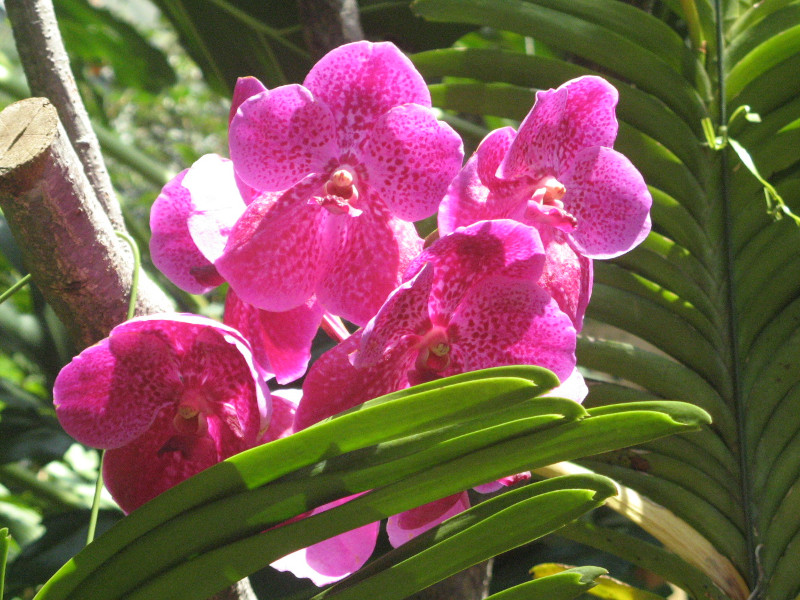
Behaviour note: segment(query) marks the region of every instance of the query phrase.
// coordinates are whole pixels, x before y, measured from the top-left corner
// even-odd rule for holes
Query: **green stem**
[[[0,305],[5,301],[12,296],[29,282],[31,278],[31,274],[27,274],[10,287],[10,288],[1,294],[0,295]]]
[[[88,528],[86,545],[90,544],[94,539],[99,512],[100,499],[103,486],[103,479],[102,472],[105,453],[104,449],[100,454],[100,459],[98,467],[98,472]]]
[[[132,251],[134,258],[134,264],[129,302],[127,316],[128,321],[135,316],[135,310],[138,291],[138,285],[141,262],[141,258],[138,246],[131,236],[125,232],[115,231],[116,235],[128,243]]]
[[[9,528],[2,528],[0,531],[0,598],[3,598],[6,562],[7,562],[10,544]]]

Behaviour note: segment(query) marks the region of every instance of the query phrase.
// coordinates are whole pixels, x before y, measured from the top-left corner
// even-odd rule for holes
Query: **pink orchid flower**
[[[237,175],[246,185],[262,192],[283,192],[277,201],[254,200],[235,227],[223,254],[214,263],[242,300],[265,310],[282,311],[295,308],[314,294],[327,310],[358,324],[367,323],[401,279],[401,274],[423,244],[410,222],[433,215],[450,181],[460,167],[464,151],[458,134],[433,116],[428,88],[409,60],[391,43],[354,42],[331,51],[312,69],[302,85],[288,85],[254,95],[240,105],[230,125],[230,151]]]
[[[108,338],[85,350],[59,372],[54,387],[54,402],[57,415],[66,432],[82,443],[107,450],[103,471],[106,487],[123,510],[129,512],[181,481],[222,460],[256,445],[269,423],[271,408],[270,392],[257,374],[247,342],[233,329],[196,315],[171,314],[136,318],[114,328]]]
[[[566,233],[527,214],[527,199],[531,192],[529,183],[525,178],[509,181],[498,179],[496,172],[514,140],[516,133],[510,126],[491,132],[481,143],[476,151],[452,182],[441,204],[438,216],[439,235],[446,235],[458,228],[483,220],[510,218],[537,228],[545,250],[546,260],[539,282],[554,298],[563,312],[570,316],[576,329],[580,331],[591,294],[593,275],[592,260],[578,253],[571,245]]]
[[[372,398],[424,381],[473,370],[512,364],[535,364],[552,369],[563,382],[580,377],[575,368],[576,333],[568,316],[563,313],[549,294],[536,283],[545,263],[544,250],[535,229],[510,220],[480,222],[439,239],[410,265],[405,282],[393,292],[366,327],[320,357],[307,374],[295,419],[296,431]],[[373,551],[376,536],[347,533],[337,537],[336,546],[313,547],[314,565],[304,559],[308,554],[295,554],[281,565],[297,575],[333,581],[359,569]],[[394,546],[402,543],[470,506],[465,493],[460,493],[389,518],[387,527]],[[317,569],[326,566],[324,549],[336,547],[336,554],[329,559],[337,566],[320,573]],[[510,477],[499,483],[507,486],[521,477]]]
[[[648,234],[651,226],[649,212],[652,200],[642,176],[626,157],[612,149],[618,127],[615,115],[619,92],[600,77],[586,76],[569,81],[556,89],[538,92],[534,106],[522,123],[497,172],[500,178],[506,180],[523,179],[529,191],[522,200],[522,208],[527,219],[548,224],[566,233],[570,242],[579,253],[590,258],[612,258],[628,251],[641,242]]]

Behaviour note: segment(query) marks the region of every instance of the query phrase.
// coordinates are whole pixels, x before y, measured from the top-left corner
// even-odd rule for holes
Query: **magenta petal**
[[[360,367],[376,364],[400,345],[407,344],[408,340],[420,337],[432,327],[428,312],[428,302],[434,275],[432,265],[426,265],[415,277],[394,290],[376,315],[363,330],[360,349],[356,355],[354,362],[355,366]]]
[[[273,392],[271,398],[273,409],[268,429],[264,433],[258,443],[265,443],[285,437],[294,433],[294,420],[297,407],[302,396],[302,391],[295,389],[280,389]]]
[[[538,365],[551,370],[561,379],[566,379],[575,367],[576,333],[569,318],[559,308],[547,292],[531,281],[499,275],[489,277],[474,286],[464,298],[452,318],[448,330],[451,346],[451,365],[443,375],[448,375],[492,367],[519,364]]]
[[[625,156],[609,148],[593,147],[578,153],[570,170],[562,178],[567,190],[563,200],[566,210],[577,218],[577,228],[570,235],[577,251],[590,258],[613,258],[632,249],[648,235],[651,225],[649,213],[652,200],[641,174]]]
[[[240,105],[249,98],[257,94],[267,91],[267,89],[256,77],[250,76],[238,78],[233,93],[228,122],[232,121]]]
[[[578,253],[572,248],[563,232],[549,227],[543,227],[539,230],[545,250],[546,258],[543,272],[538,282],[557,302],[561,310],[569,316],[578,332],[582,329],[584,315],[591,296],[593,280],[593,267],[592,260]]]
[[[303,397],[299,404],[295,419],[295,430],[299,431],[317,422],[371,399],[408,386],[406,373],[413,363],[413,358],[408,358],[404,353],[396,353],[374,366],[358,369],[351,364],[350,355],[358,349],[361,337],[360,330],[332,349],[324,353],[310,368],[303,385]]]
[[[449,183],[461,167],[463,156],[463,145],[459,136],[449,125],[436,120],[430,109],[414,104],[408,104],[390,110],[379,119],[370,133],[359,155],[369,174],[370,186],[388,207],[393,214],[406,221],[415,221],[423,219],[435,213]]]
[[[566,89],[560,88],[555,90],[537,92],[536,102],[521,124],[517,134],[497,172],[498,176],[504,179],[513,179],[529,173],[534,177],[539,177],[545,174],[554,174],[558,172],[558,162],[557,149],[554,140],[560,139],[562,120],[567,101]]]
[[[618,102],[618,91],[609,83],[598,76],[584,76],[569,81],[558,88],[567,90],[567,99],[560,136],[553,141],[557,151],[560,173],[569,168],[577,154],[585,148],[596,146],[612,147],[617,136],[618,126],[615,114],[615,109]]]
[[[127,445],[106,451],[103,467],[104,483],[114,499],[127,514],[187,478],[227,458],[218,454],[214,440],[209,437],[177,436],[172,426],[174,411],[167,407],[160,412],[152,427],[146,433]],[[235,451],[242,451],[246,449],[243,445]]]
[[[271,563],[272,567],[278,570],[291,572],[298,577],[306,577],[319,587],[338,581],[356,571],[364,565],[374,550],[379,531],[380,522],[376,521],[300,550]],[[317,514],[345,503],[353,497],[348,497],[327,504],[312,511],[311,515]]]
[[[429,313],[436,324],[445,324],[468,289],[479,280],[491,274],[502,273],[533,280],[538,279],[545,262],[544,252],[538,232],[533,228],[511,220],[480,221],[468,227],[461,228],[438,240],[420,254],[408,268],[406,278],[412,276],[427,262],[432,262],[435,270],[435,279]]]
[[[311,344],[321,322],[323,310],[320,304],[313,298],[293,309],[282,312],[272,312],[258,309],[240,300],[233,289],[229,289],[225,304],[224,323],[240,331],[250,343],[257,364],[263,376],[267,379],[274,374],[278,382],[283,384],[296,380],[305,373],[311,354]]]
[[[54,403],[57,415],[66,432],[82,443],[101,448],[114,448],[127,444],[147,430],[162,407],[173,404],[181,389],[178,360],[173,348],[156,333],[125,331],[119,327],[113,330],[110,337],[85,350],[60,371],[54,385]]]
[[[320,240],[326,230],[326,223],[329,213],[307,202],[308,188],[302,184],[290,190],[273,204],[259,200],[250,205],[232,231],[225,252],[214,264],[242,300],[257,307],[272,311],[289,310],[302,304],[313,295],[318,280],[326,262],[324,240]]]
[[[439,235],[445,236],[459,227],[467,226],[482,220],[503,219],[522,220],[528,199],[523,193],[529,192],[527,183],[523,180],[505,181],[496,177],[496,172],[516,134],[511,126],[492,131],[481,143],[475,153],[452,181],[439,207],[438,220]]]
[[[408,103],[431,106],[430,95],[426,84],[409,59],[390,43],[374,43],[363,41],[340,46],[328,53],[311,69],[304,82],[304,86],[329,107],[335,116],[340,148],[351,150],[357,147],[364,136],[368,134],[379,117],[393,107]]]
[[[298,85],[288,85],[253,96],[242,103],[230,125],[229,135],[230,153],[237,173],[247,185],[265,191],[277,191],[284,190],[296,184],[310,174],[322,172],[326,166],[338,153],[334,120],[327,107],[315,101],[308,90]]]
[[[220,285],[224,281],[211,263],[198,248],[189,231],[188,220],[194,209],[191,193],[181,184],[189,170],[187,169],[167,183],[152,206],[150,216],[150,226],[152,233],[150,244],[151,257],[155,266],[180,288],[191,293],[202,294]]]
[[[187,227],[194,243],[206,259],[212,263],[222,254],[231,231],[236,222],[245,210],[245,205],[235,182],[232,162],[217,155],[210,154],[202,157],[191,166],[183,180],[183,187],[189,191],[191,200],[191,210],[187,219]]]
[[[387,531],[391,545],[396,548],[444,521],[470,508],[469,496],[465,491],[418,507],[390,517],[387,521]]]
[[[379,207],[372,207],[357,217],[342,215],[334,217],[340,225],[339,239],[330,245],[330,263],[323,275],[317,290],[317,296],[328,311],[359,325],[364,325],[375,315],[391,291],[400,283],[402,275],[413,257],[421,250],[422,242],[412,224],[394,218]]]

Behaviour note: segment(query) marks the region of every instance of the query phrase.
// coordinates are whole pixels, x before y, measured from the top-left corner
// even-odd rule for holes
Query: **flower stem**
[[[3,598],[4,587],[5,569],[9,551],[10,541],[9,531],[7,527],[0,529],[0,598]]]
[[[100,452],[100,461],[98,467],[98,473],[93,500],[88,528],[86,545],[90,544],[93,540],[95,535],[99,511],[100,498],[103,486],[103,480],[102,471],[105,454],[105,450]]]
[[[116,235],[128,243],[134,256],[134,262],[131,288],[127,316],[128,321],[134,317],[138,290],[140,266],[141,266],[141,258],[138,246],[131,236],[125,232],[115,231]]]
[[[10,288],[1,294],[0,295],[0,304],[12,296],[24,286],[28,283],[31,278],[31,274],[27,274],[10,287]]]

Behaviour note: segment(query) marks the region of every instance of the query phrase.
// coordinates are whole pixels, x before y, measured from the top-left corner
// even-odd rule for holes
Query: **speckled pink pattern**
[[[304,81],[304,86],[329,107],[336,118],[339,145],[345,151],[355,149],[370,131],[379,117],[392,108],[403,104],[414,103],[431,107],[430,95],[426,84],[409,59],[390,43],[374,43],[363,41],[345,45],[335,49],[322,58],[311,70]]]
[[[108,338],[83,352],[61,371],[54,387],[54,403],[58,417],[67,432],[83,443],[109,449],[104,471],[108,488],[125,511],[129,511],[187,477],[208,466],[254,445],[267,425],[271,407],[265,383],[257,378],[248,347],[238,332],[200,316],[172,314],[137,318],[114,328]],[[178,418],[178,407],[187,402],[198,409],[205,425],[190,433],[176,428],[172,421]]]
[[[325,214],[328,232],[337,232],[337,236],[330,235],[322,239],[323,247],[322,253],[330,260],[322,271],[316,287],[318,299],[328,311],[358,325],[364,325],[378,310],[388,295],[400,282],[402,274],[410,262],[421,250],[422,242],[412,224],[393,217],[377,207],[365,210],[363,214],[355,218]]]
[[[232,99],[229,113],[228,124],[232,121],[240,105],[249,98],[260,93],[268,91],[265,85],[256,78],[251,76],[238,78],[232,95]]]
[[[319,233],[325,233],[327,212],[302,202],[298,197],[305,191],[303,186],[295,186],[275,202],[266,204],[259,200],[249,205],[231,233],[224,253],[214,265],[243,301],[265,310],[282,311],[299,306],[313,295],[322,270],[326,267],[325,247]],[[270,218],[262,218],[267,211]]]
[[[630,250],[642,241],[650,231],[649,211],[652,201],[644,181],[628,159],[611,149],[617,133],[615,111],[618,95],[614,87],[598,77],[588,76],[569,81],[557,89],[538,93],[536,103],[524,121],[496,172],[501,179],[527,181],[530,190],[519,201],[527,203],[546,178],[553,177],[567,188],[562,200],[565,212],[577,219],[577,230],[563,222],[559,226],[569,234],[570,241],[578,252],[589,258],[612,258]],[[524,220],[532,224],[552,223],[551,214],[558,211],[553,207],[531,202]],[[460,195],[468,195],[470,190],[464,188],[449,195],[457,202]],[[492,181],[483,181],[491,189]]]
[[[567,187],[567,193],[563,199],[566,207],[578,218],[578,227],[570,236],[578,252],[593,258],[613,258],[638,245],[648,234],[651,226],[649,211],[652,200],[642,176],[626,157],[612,149],[601,147],[592,147],[584,150],[577,155],[569,170],[563,174],[563,181]]]
[[[246,184],[263,191],[275,191],[284,190],[294,185],[310,174],[322,172],[331,161],[337,159],[336,127],[334,118],[327,106],[315,100],[308,90],[298,85],[288,85],[252,96],[240,105],[230,125],[229,138],[231,158],[235,164],[236,171]]]
[[[321,322],[323,310],[320,304],[313,298],[298,307],[282,312],[272,312],[258,309],[240,300],[233,290],[229,289],[226,299],[225,310],[223,322],[239,331],[250,343],[256,363],[263,377],[267,379],[274,375],[279,383],[286,384],[299,378],[305,373],[311,354],[311,344]]]
[[[576,252],[570,244],[566,234],[554,228],[542,227],[539,228],[546,255],[545,267],[538,281],[539,285],[549,292],[563,312],[569,316],[578,332],[582,329],[584,315],[591,296],[593,281],[593,265],[592,260]]]
[[[503,272],[535,281],[541,273],[545,262],[544,252],[538,233],[535,229],[510,220],[482,221],[461,229],[441,238],[412,262],[405,276],[411,276],[426,263],[431,263],[435,269],[435,279],[429,305],[430,316],[434,324],[444,324],[470,287],[489,274]]]
[[[189,232],[187,221],[193,209],[192,199],[188,190],[181,185],[188,168],[165,185],[160,194],[152,206],[150,216],[150,226],[152,234],[150,242],[151,257],[155,266],[180,288],[191,293],[202,294],[221,284],[223,280],[213,265],[198,248]]]
[[[285,86],[253,95],[241,103],[230,125],[230,150],[237,178],[260,192],[288,189],[279,202],[245,212],[246,225],[237,225],[223,257],[214,264],[244,301],[269,311],[288,310],[315,294],[326,310],[361,326],[368,321],[399,281],[411,257],[419,252],[421,242],[409,221],[432,216],[451,179],[460,169],[464,149],[459,137],[447,124],[437,121],[430,110],[430,97],[424,81],[408,59],[390,43],[357,42],[333,50],[312,69],[302,86]],[[353,180],[342,191],[330,187],[341,172]]]
[[[463,145],[458,135],[447,125],[436,120],[429,110],[418,105],[408,104],[388,110],[376,123],[359,154],[369,176],[369,184],[393,214],[406,221],[416,221],[427,217],[434,213],[447,188],[449,182],[459,171],[463,154]]]

